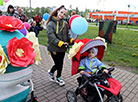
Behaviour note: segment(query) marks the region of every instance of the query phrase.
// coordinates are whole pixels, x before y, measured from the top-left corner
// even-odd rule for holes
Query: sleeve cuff
[[[65,43],[63,41],[59,41],[58,46],[60,47]]]
[[[70,40],[70,43],[73,43],[74,39],[72,37]]]
[[[107,66],[104,65],[100,66],[100,69],[107,68],[105,67]]]
[[[85,67],[83,66],[81,66],[77,69],[80,70],[85,70]]]

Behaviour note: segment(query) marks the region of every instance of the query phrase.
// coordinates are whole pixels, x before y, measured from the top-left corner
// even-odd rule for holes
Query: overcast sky
[[[69,7],[71,4],[73,9],[74,8],[78,7],[80,11],[84,11],[85,9],[85,8],[93,10],[94,9],[98,9],[106,11],[116,10],[120,11],[118,10],[128,11],[128,4],[130,4],[130,8],[129,11],[133,11],[138,12],[138,0],[31,0],[31,2],[32,7],[46,7],[50,6],[50,7],[54,6],[58,7],[63,4],[66,8],[70,8]],[[29,2],[30,0],[9,0],[7,4],[6,5],[6,6],[10,4],[12,4],[14,6],[22,6],[29,7]]]

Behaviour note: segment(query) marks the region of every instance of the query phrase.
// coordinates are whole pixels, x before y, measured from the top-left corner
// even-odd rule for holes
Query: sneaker
[[[65,82],[59,78],[58,79],[57,77],[56,82],[61,86],[65,85]]]
[[[53,73],[50,72],[50,70],[48,70],[49,79],[52,81],[54,81],[55,78]]]

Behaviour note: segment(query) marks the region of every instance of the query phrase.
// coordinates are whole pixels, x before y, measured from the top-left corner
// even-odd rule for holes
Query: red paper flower
[[[4,16],[0,16],[0,30],[3,30],[13,32],[17,29],[23,29],[24,27],[23,23],[18,19],[12,16],[8,16],[2,15]]]
[[[21,67],[27,67],[29,65],[33,64],[35,59],[36,54],[34,53],[34,49],[32,48],[33,44],[33,43],[26,38],[24,37],[19,40],[19,39],[16,38],[18,37],[14,37],[14,38],[8,41],[7,50],[7,51],[9,58],[10,61],[12,66]]]

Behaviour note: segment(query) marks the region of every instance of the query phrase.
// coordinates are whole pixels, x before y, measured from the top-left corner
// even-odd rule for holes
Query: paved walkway
[[[61,87],[54,82],[49,81],[47,72],[51,67],[53,64],[53,62],[51,58],[48,54],[47,52],[47,48],[46,47],[41,45],[40,49],[41,51],[42,60],[41,64],[37,66],[38,65],[33,65],[33,74],[32,79],[35,85],[35,94],[38,98],[38,102],[67,102],[66,99],[66,94],[67,90],[75,90],[77,86],[77,82],[76,79],[78,75],[71,76],[71,61],[67,58],[67,54],[64,61],[64,67],[62,75],[62,78],[65,80],[66,84],[65,86]],[[113,76],[122,83],[122,88],[121,92],[123,96],[124,100],[124,102],[138,102],[138,75],[131,73],[130,72],[119,69],[116,68],[114,72],[113,71]],[[81,97],[78,96],[78,101],[76,102],[83,102]]]

